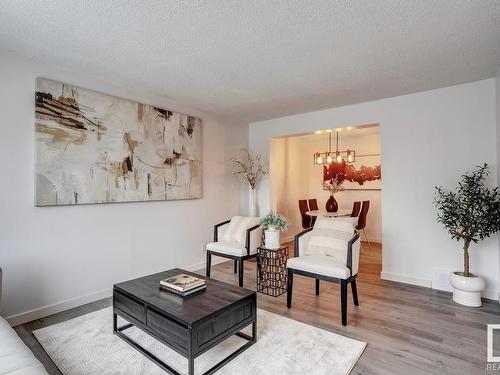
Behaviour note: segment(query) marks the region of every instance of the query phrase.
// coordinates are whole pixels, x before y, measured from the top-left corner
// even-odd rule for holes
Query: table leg
[[[257,321],[256,318],[252,324],[252,338],[251,342],[253,343],[257,342]]]
[[[188,375],[194,375],[194,359],[191,355],[188,359]]]

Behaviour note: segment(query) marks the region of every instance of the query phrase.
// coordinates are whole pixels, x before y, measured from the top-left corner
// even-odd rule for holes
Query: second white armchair
[[[214,241],[206,245],[206,276],[210,278],[211,259],[212,255],[233,259],[234,263],[234,273],[239,272],[239,286],[243,287],[244,261],[257,256],[257,249],[261,242],[261,230],[258,217],[248,217],[236,216],[229,220],[225,221],[214,226]]]
[[[322,280],[341,284],[341,306],[342,324],[347,325],[347,286],[351,283],[354,304],[358,305],[356,281],[359,265],[360,239],[356,232],[352,221],[340,220],[334,218],[318,217],[314,227],[306,229],[295,237],[294,252],[294,257],[289,259],[287,263],[288,288],[287,295],[287,307],[291,308],[292,298],[293,278],[294,274],[310,277],[316,279],[316,295],[319,295],[319,284]]]

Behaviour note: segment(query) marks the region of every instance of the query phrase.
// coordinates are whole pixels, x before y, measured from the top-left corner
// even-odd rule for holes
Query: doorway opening
[[[349,215],[353,212],[355,202],[361,202],[360,210],[358,214],[360,225],[359,233],[362,241],[360,267],[363,272],[379,279],[382,267],[382,235],[381,194],[382,190],[380,124],[363,125],[329,129],[320,129],[309,133],[289,135],[273,138],[270,145],[270,205],[274,211],[286,217],[289,222],[289,230],[283,235],[282,242],[292,242],[295,235],[314,223],[314,214],[322,215],[332,210],[332,195],[338,207],[338,214]],[[361,223],[363,201],[367,203],[366,226]],[[308,212],[304,215],[305,207]]]

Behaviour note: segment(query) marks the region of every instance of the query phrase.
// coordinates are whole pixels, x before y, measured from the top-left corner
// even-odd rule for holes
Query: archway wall
[[[433,204],[434,186],[438,185],[453,188],[461,174],[485,162],[491,166],[491,182],[497,180],[496,139],[495,78],[470,83],[353,105],[312,112],[252,123],[249,127],[249,145],[251,150],[261,154],[265,162],[269,163],[271,138],[309,132],[316,130],[362,124],[379,123],[381,127],[381,148],[383,172],[382,189],[382,236],[384,244],[382,278],[445,290],[449,288],[446,276],[448,272],[461,269],[462,259],[460,244],[452,240],[436,221],[436,210]],[[487,285],[484,296],[498,300],[499,270],[499,244],[496,236],[483,242],[472,249],[471,266],[474,272],[486,277]],[[271,209],[270,182],[267,178],[259,185],[258,198],[260,213]]]

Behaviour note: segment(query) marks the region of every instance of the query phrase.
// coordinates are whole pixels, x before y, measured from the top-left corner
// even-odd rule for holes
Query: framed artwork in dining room
[[[327,183],[337,179],[338,184],[342,184],[343,190],[381,190],[381,182],[382,178],[381,171],[381,158],[380,154],[368,154],[364,155],[356,155],[354,162],[348,163],[344,160],[340,163],[334,163],[323,165],[323,181]]]
[[[35,181],[35,206],[71,205],[122,202],[194,199],[202,197],[202,130],[200,118],[104,94],[39,77],[36,82],[35,115]]]

